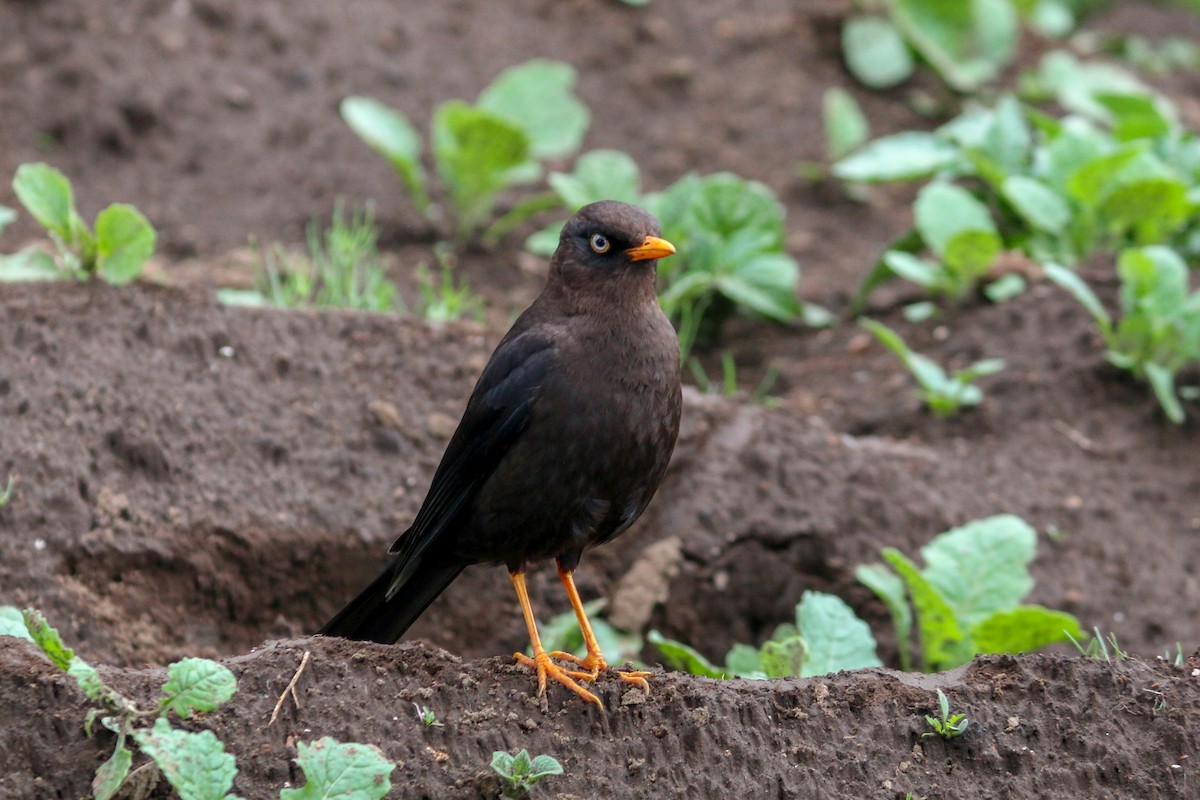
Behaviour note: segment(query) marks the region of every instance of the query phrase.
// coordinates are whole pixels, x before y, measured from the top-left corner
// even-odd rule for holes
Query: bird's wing
[[[396,540],[389,552],[398,556],[402,567],[396,583],[403,583],[405,566],[414,566],[418,558],[456,518],[494,471],[528,423],[535,397],[555,358],[551,338],[543,331],[535,329],[521,332],[501,342],[478,381],[460,423],[447,448],[435,474],[429,491],[411,527]]]

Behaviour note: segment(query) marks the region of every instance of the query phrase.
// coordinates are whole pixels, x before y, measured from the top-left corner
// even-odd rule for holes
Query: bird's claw
[[[582,658],[563,651],[554,651],[549,654],[551,658],[571,662],[580,668],[581,672],[571,672],[573,676],[592,681],[596,680],[601,672],[607,669],[607,664],[603,656],[591,653],[587,656]]]
[[[634,671],[618,671],[618,675],[620,679],[633,686],[642,690],[648,698],[650,692],[650,687],[647,679],[652,673],[645,671],[636,670]]]
[[[538,697],[545,696],[547,677],[552,678],[585,700],[593,703],[603,710],[604,706],[599,698],[577,683],[576,679],[594,680],[592,676],[565,670],[554,663],[549,655],[543,651],[538,653],[532,658],[520,652],[514,653],[514,658],[517,663],[536,671],[538,682]]]

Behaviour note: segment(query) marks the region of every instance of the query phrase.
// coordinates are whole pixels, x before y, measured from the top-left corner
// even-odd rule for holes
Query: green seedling
[[[1200,290],[1188,294],[1188,268],[1176,252],[1165,247],[1156,246],[1122,251],[1116,269],[1121,280],[1121,319],[1116,323],[1090,288],[1077,274],[1057,265],[1049,265],[1044,269],[1048,278],[1072,294],[1092,315],[1107,345],[1107,361],[1148,383],[1167,417],[1176,424],[1184,422],[1185,414],[1175,383],[1177,373],[1186,366],[1200,362]]]
[[[938,297],[964,298],[987,277],[999,253],[1015,250],[1036,263],[1073,265],[1100,253],[1113,253],[1130,246],[1168,245],[1188,259],[1200,253],[1200,138],[1182,126],[1171,103],[1117,68],[1082,64],[1067,54],[1051,53],[1044,59],[1038,84],[1042,94],[1071,112],[1057,119],[1005,95],[992,108],[972,107],[934,132],[904,132],[869,142],[834,166],[835,177],[855,182],[896,182],[935,179],[921,191],[914,209],[914,228],[892,244],[861,286],[853,308],[861,309],[872,290],[896,276],[914,281]]]
[[[1103,636],[1099,628],[1094,626],[1093,635],[1086,645],[1082,644],[1076,636],[1069,635],[1068,638],[1078,651],[1085,657],[1112,663],[1113,660],[1123,660],[1127,658],[1127,653],[1121,650],[1115,632],[1110,632],[1107,637]]]
[[[688,360],[688,366],[699,389],[706,394],[717,394],[727,397],[735,397],[741,393],[737,373],[737,367],[732,352],[724,351],[721,357],[721,378],[719,382],[710,379],[699,360],[693,357]],[[777,402],[777,398],[771,397],[770,392],[779,376],[778,366],[771,365],[749,397],[750,402],[771,407]]]
[[[421,706],[414,702],[413,704],[419,721],[427,728],[438,728],[445,727],[443,723],[438,720],[435,712],[425,706]]]
[[[236,681],[230,670],[208,659],[190,658],[169,665],[161,696],[152,707],[143,707],[104,682],[95,668],[76,655],[38,612],[31,609],[20,612],[7,606],[0,617],[0,635],[19,636],[33,641],[54,665],[71,675],[85,695],[98,706],[88,712],[84,728],[90,737],[96,720],[117,736],[114,753],[97,771],[92,787],[97,800],[107,800],[116,795],[130,771],[134,755],[128,744],[132,738],[140,750],[153,759],[184,800],[202,797],[224,798],[231,787],[236,770],[234,759],[210,731],[195,733],[172,727],[168,714],[187,720],[193,713],[213,711],[230,699],[236,690]],[[23,625],[15,624],[17,614]]]
[[[914,52],[937,72],[945,82],[958,91],[972,92],[994,79],[1014,59],[1018,33],[1018,9],[1051,5],[1066,8],[1066,4],[1057,0],[1042,0],[1041,4],[1014,3],[1009,0],[965,0],[950,3],[939,0],[888,0],[870,5],[871,12],[854,14],[847,19],[842,32],[843,55],[848,69],[863,84],[876,89],[890,88],[908,79],[915,70]]]
[[[498,197],[506,189],[538,179],[544,160],[568,156],[578,149],[589,123],[589,112],[572,91],[577,73],[567,64],[543,60],[533,60],[502,72],[481,94],[474,105],[457,100],[448,101],[435,109],[429,137],[437,174],[454,214],[456,238],[463,240],[476,235],[491,218]],[[423,146],[421,136],[402,113],[368,97],[347,97],[341,104],[342,119],[370,146],[386,158],[399,175],[418,209],[433,219],[438,212],[429,199],[428,180],[421,158]],[[525,217],[545,207],[544,201],[539,201],[521,211]],[[517,222],[510,212],[503,225],[510,226]]]
[[[514,755],[503,751],[497,751],[492,754],[491,768],[507,782],[502,789],[505,798],[523,798],[527,796],[534,784],[545,777],[563,774],[563,768],[557,760],[548,755],[540,755],[531,758],[527,750],[523,749]]]
[[[404,308],[395,285],[389,280],[377,246],[378,232],[371,207],[353,210],[347,218],[340,201],[336,205],[329,227],[322,230],[314,220],[307,227],[308,258],[291,255],[279,243],[261,252],[255,247],[258,264],[257,288],[254,293],[222,292],[222,299],[236,304],[269,305],[286,308],[347,308],[381,312]]]
[[[1069,614],[1021,602],[1035,585],[1028,569],[1036,551],[1036,533],[1026,522],[1012,515],[1001,515],[977,520],[937,536],[920,551],[927,565],[923,570],[893,547],[881,551],[886,564],[859,565],[854,575],[883,601],[891,614],[903,669],[911,669],[910,638],[915,617],[919,643],[919,667],[926,672],[955,668],[979,654],[1028,652],[1051,644],[1083,637],[1076,618]]]
[[[12,183],[13,189],[23,206],[48,233],[55,246],[54,256],[34,247],[0,259],[0,281],[74,279],[87,280],[98,277],[108,283],[116,285],[125,284],[140,275],[155,246],[155,230],[142,214],[132,205],[118,203],[107,206],[96,218],[93,231],[76,210],[71,183],[60,171],[44,163],[22,164],[17,170]],[[10,208],[0,211],[0,230],[13,219]]]
[[[15,480],[14,476],[10,474],[7,479],[6,485],[2,491],[0,491],[0,509],[5,508],[12,498],[15,486]]]
[[[925,715],[925,720],[932,730],[922,734],[923,737],[940,736],[947,740],[953,739],[965,732],[969,724],[969,720],[962,713],[950,714],[948,697],[939,688],[937,692],[940,716]]]
[[[863,318],[859,323],[869,331],[886,347],[898,356],[920,385],[922,400],[937,417],[945,418],[957,414],[962,408],[978,405],[983,399],[983,391],[973,383],[978,378],[997,373],[1006,366],[1002,359],[987,359],[979,361],[950,375],[930,358],[912,350],[896,332],[879,322]]]
[[[484,314],[484,299],[473,293],[465,277],[457,278],[454,272],[451,257],[446,253],[438,253],[440,265],[437,277],[423,264],[419,265],[417,271],[418,289],[420,297],[417,306],[418,313],[427,320],[434,322],[447,322],[466,318],[482,321]]]
[[[237,772],[236,759],[211,730],[194,732],[173,726],[171,716],[189,720],[194,714],[213,711],[228,701],[237,690],[236,678],[227,668],[206,658],[186,658],[170,665],[158,701],[146,708],[104,682],[97,670],[74,653],[38,611],[0,605],[0,636],[12,636],[32,641],[54,665],[68,673],[95,706],[87,713],[84,724],[85,734],[92,737],[95,721],[117,736],[114,754],[97,769],[92,786],[96,800],[108,800],[119,795],[133,764],[134,752],[129,746],[130,739],[156,766],[182,800],[240,800],[230,792]],[[310,743],[299,743],[297,762],[308,780],[302,789],[281,789],[280,800],[379,800],[391,790],[388,776],[395,767],[373,745],[341,744],[326,738]]]
[[[845,602],[836,596],[807,590],[796,608],[795,624],[786,623],[778,627],[770,638],[759,647],[736,643],[726,655],[725,665],[715,665],[690,646],[667,638],[657,631],[650,631],[647,638],[659,651],[667,667],[705,677],[762,679],[782,677],[814,677],[838,671],[882,666],[876,654],[876,644],[866,623],[859,619]]]

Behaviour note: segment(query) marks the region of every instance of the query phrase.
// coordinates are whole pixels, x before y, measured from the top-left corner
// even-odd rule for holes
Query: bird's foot
[[[636,670],[634,671],[618,671],[618,675],[622,681],[642,690],[648,698],[650,692],[650,685],[646,679],[651,676],[652,672]]]
[[[604,706],[599,698],[578,684],[575,680],[594,680],[594,676],[587,673],[581,673],[565,670],[554,663],[549,655],[543,651],[536,653],[533,659],[520,652],[514,653],[515,661],[525,667],[534,669],[537,673],[538,685],[538,697],[544,696],[546,689],[547,677],[552,678],[585,700],[593,703],[603,710]]]
[[[554,651],[549,654],[551,658],[573,663],[579,667],[580,672],[569,672],[574,677],[584,680],[595,681],[601,672],[607,669],[607,663],[600,653],[590,653],[585,657],[581,658],[573,654],[562,651]]]
[[[587,656],[582,658],[562,651],[555,651],[549,654],[551,658],[571,662],[579,666],[581,671],[568,671],[567,674],[574,678],[581,680],[594,681],[598,678],[599,674],[608,668],[606,660],[598,653],[591,653]],[[651,691],[647,679],[652,673],[639,670],[632,671],[618,671],[617,675],[623,681],[642,690],[648,697]]]

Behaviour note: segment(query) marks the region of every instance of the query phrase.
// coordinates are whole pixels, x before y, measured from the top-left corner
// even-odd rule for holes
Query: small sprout
[[[10,474],[8,477],[7,482],[4,488],[0,493],[0,509],[3,509],[11,499],[13,494],[15,483],[14,476]]]
[[[886,347],[899,357],[921,387],[921,397],[930,410],[940,418],[951,417],[963,408],[978,405],[983,399],[983,391],[973,383],[977,378],[997,373],[1005,367],[1003,359],[984,359],[950,375],[939,365],[925,355],[913,351],[895,331],[881,323],[868,319],[863,319],[860,324],[869,331]]]
[[[438,721],[437,717],[435,712],[425,706],[421,706],[414,702],[413,705],[416,711],[417,717],[424,725],[427,728],[434,727],[439,728],[444,727],[444,723]]]
[[[1077,638],[1068,634],[1070,641],[1083,656],[1110,663],[1114,660],[1123,660],[1127,658],[1127,653],[1121,650],[1115,633],[1111,632],[1107,637],[1103,636],[1097,626],[1093,628],[1094,635],[1086,647],[1080,644]]]
[[[963,734],[969,725],[969,721],[964,714],[958,713],[951,715],[949,711],[949,700],[939,688],[937,692],[939,702],[940,718],[929,715],[924,716],[932,731],[923,733],[922,738],[936,735],[948,740]]]
[[[527,750],[523,749],[514,755],[503,751],[497,751],[493,753],[491,768],[508,782],[501,793],[508,798],[522,798],[527,796],[533,785],[543,777],[562,774],[564,770],[560,763],[550,755],[540,755],[531,758]]]

